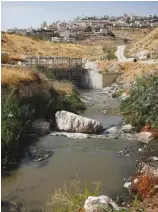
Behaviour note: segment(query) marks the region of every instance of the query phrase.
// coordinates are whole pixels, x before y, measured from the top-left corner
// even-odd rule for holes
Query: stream
[[[82,183],[87,182],[90,187],[92,181],[102,181],[102,194],[115,198],[119,195],[124,195],[128,194],[127,189],[123,187],[125,181],[135,170],[135,162],[139,157],[138,149],[144,145],[141,142],[133,140],[113,139],[105,139],[93,138],[79,139],[69,138],[62,136],[52,136],[48,135],[43,137],[42,137],[32,144],[33,146],[49,151],[51,150],[53,154],[45,160],[41,161],[35,161],[31,160],[26,156],[17,169],[2,177],[2,199],[10,200],[22,203],[28,206],[30,212],[31,211],[42,209],[55,189],[63,186],[65,181],[74,179],[78,177]],[[106,128],[113,125],[122,125],[122,118],[119,114],[119,101],[110,97],[105,96],[100,90],[92,90],[88,91],[81,91],[82,97],[86,103],[88,108],[82,115],[88,117],[101,121],[105,129]],[[123,156],[118,153],[123,150],[126,150],[131,153]],[[103,109],[107,111],[107,113],[103,113]]]

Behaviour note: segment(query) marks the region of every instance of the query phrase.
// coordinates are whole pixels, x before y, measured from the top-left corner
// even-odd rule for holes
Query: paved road
[[[117,56],[118,60],[118,61],[123,62],[130,62],[134,60],[134,58],[126,58],[124,54],[124,51],[126,46],[124,45],[120,45],[122,46],[117,46],[117,51],[116,49],[115,55]],[[142,61],[138,60],[139,63],[152,64],[158,64],[158,60],[144,60]]]

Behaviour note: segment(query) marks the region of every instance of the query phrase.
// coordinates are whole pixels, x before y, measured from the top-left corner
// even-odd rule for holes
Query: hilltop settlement
[[[54,22],[51,24],[47,24],[46,20],[42,23],[40,28],[33,28],[31,27],[27,29],[20,29],[16,28],[10,29],[7,30],[8,33],[13,33],[23,35],[32,36],[36,36],[41,39],[46,40],[48,40],[56,42],[74,42],[76,41],[85,39],[87,36],[92,35],[101,35],[105,36],[109,35],[113,35],[112,30],[119,29],[143,29],[141,28],[147,29],[145,28],[152,29],[158,26],[158,16],[156,15],[139,16],[123,14],[125,15],[117,17],[113,16],[109,17],[110,16],[106,15],[103,17],[98,17],[94,16],[90,17],[84,16],[86,17],[78,17],[75,19],[71,21],[60,21]]]

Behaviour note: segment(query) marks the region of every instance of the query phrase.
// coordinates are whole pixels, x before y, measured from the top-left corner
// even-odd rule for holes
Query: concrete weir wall
[[[107,86],[115,82],[116,78],[120,75],[117,73],[100,73],[95,70],[91,70],[93,69],[89,70],[83,70],[81,78],[81,87],[87,89],[102,89],[102,88]]]
[[[83,66],[82,74],[81,79],[81,86],[82,88],[93,89],[102,89],[102,88],[107,86],[115,82],[116,78],[120,75],[117,73],[101,73],[96,62],[94,61],[84,61]]]

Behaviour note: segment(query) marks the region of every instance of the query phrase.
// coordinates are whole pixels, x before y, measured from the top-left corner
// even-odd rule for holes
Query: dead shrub
[[[150,173],[151,172],[147,172],[144,174],[142,174],[136,177],[133,177],[131,181],[132,183],[132,192],[137,193],[139,197],[143,200],[148,197],[151,196],[152,196],[157,192],[155,187],[158,183],[158,176],[156,176]],[[137,179],[137,182],[134,181]]]

